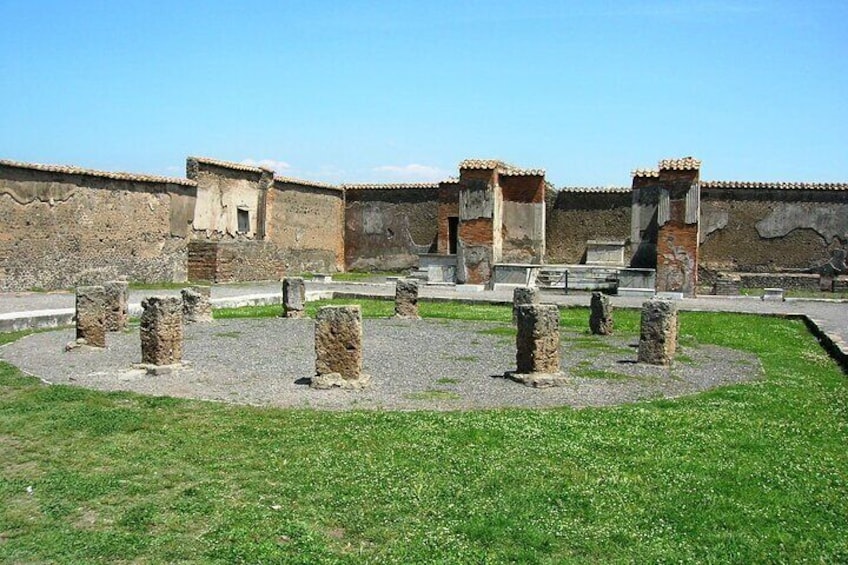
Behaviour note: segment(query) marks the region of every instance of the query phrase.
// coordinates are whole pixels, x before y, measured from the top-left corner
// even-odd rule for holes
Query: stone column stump
[[[199,323],[208,323],[213,321],[212,309],[210,300],[211,296],[211,287],[198,285],[181,290],[184,324]]]
[[[183,308],[182,299],[175,297],[150,297],[142,301],[143,312],[140,319],[140,329],[142,360],[144,365],[157,367],[181,364],[183,343]]]
[[[102,348],[106,347],[106,293],[103,286],[82,286],[76,288],[76,342],[69,345],[68,350],[75,345],[85,345]]]
[[[363,388],[371,379],[362,373],[362,321],[360,307],[355,305],[350,306],[328,306],[320,308],[316,317],[315,330],[316,376],[312,377],[310,387],[322,389],[337,388],[352,389]]]
[[[119,332],[127,329],[128,319],[128,283],[123,281],[110,281],[103,285],[105,291],[106,303],[106,319],[105,321],[106,331],[113,332]]]
[[[638,352],[638,362],[643,363],[666,366],[672,363],[676,350],[679,329],[677,307],[672,301],[655,299],[644,302],[642,309],[640,337]]]
[[[305,314],[305,286],[304,279],[296,277],[288,277],[283,279],[282,285],[283,305],[283,310],[282,317],[291,318],[302,318]]]
[[[608,297],[600,292],[593,292],[590,304],[590,315],[589,324],[591,333],[597,335],[611,335],[613,332],[613,321],[612,314],[613,308]]]
[[[516,307],[517,328],[516,347],[517,372],[506,375],[514,380],[528,386],[539,387],[561,386],[567,383],[567,379],[560,371],[560,353],[559,311],[556,305],[525,304]]]
[[[529,287],[519,287],[514,289],[513,294],[513,308],[512,317],[513,323],[517,323],[517,308],[522,305],[533,304],[539,304],[539,293],[538,289]]]
[[[396,282],[395,305],[395,317],[409,319],[420,319],[418,308],[418,281],[413,279],[401,279]]]

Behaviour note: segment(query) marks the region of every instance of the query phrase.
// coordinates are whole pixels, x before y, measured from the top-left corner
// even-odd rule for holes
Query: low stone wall
[[[226,282],[265,280],[279,280],[286,274],[287,254],[269,242],[257,241],[194,241],[189,244],[188,261],[188,274],[190,280],[203,280],[220,283]]]

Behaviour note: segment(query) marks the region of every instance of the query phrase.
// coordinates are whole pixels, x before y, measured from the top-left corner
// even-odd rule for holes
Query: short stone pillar
[[[175,297],[150,297],[142,301],[143,312],[140,319],[140,328],[142,363],[155,366],[172,365],[180,363],[182,358],[183,338],[183,310],[182,299]]]
[[[304,279],[296,277],[288,277],[283,279],[282,285],[283,305],[283,311],[282,316],[288,318],[302,318],[305,314],[305,286]]]
[[[211,303],[211,287],[198,285],[181,290],[183,314],[184,323],[188,324],[195,323],[207,323],[213,321],[213,317]]]
[[[102,285],[105,291],[106,309],[106,317],[105,321],[106,331],[113,332],[118,332],[126,329],[128,322],[128,283],[124,281],[111,281]]]
[[[668,300],[654,299],[645,302],[642,308],[640,338],[638,350],[638,362],[656,365],[669,365],[673,360],[677,348],[678,330],[678,316],[676,304]]]
[[[314,336],[316,359],[316,376],[312,377],[310,387],[315,388],[362,388],[370,380],[367,375],[362,374],[362,321],[360,307],[355,305],[349,306],[325,306],[317,311]]]
[[[522,305],[535,304],[539,304],[539,293],[538,289],[530,287],[518,287],[513,290],[513,310],[512,315],[513,323],[517,323],[517,308]]]
[[[558,373],[560,368],[559,346],[560,348],[559,312],[556,305],[529,304],[517,306],[517,335],[516,339],[517,355],[517,373],[523,374],[538,373]]]
[[[590,315],[589,324],[591,333],[597,335],[611,335],[613,332],[613,323],[612,312],[613,308],[608,297],[602,293],[598,292],[593,292],[591,297],[590,308]]]
[[[401,279],[396,282],[395,305],[395,317],[411,319],[419,319],[418,304],[418,281],[413,279]]]
[[[76,333],[77,343],[95,347],[106,347],[105,335],[106,329],[106,293],[103,286],[82,286],[76,288]]]

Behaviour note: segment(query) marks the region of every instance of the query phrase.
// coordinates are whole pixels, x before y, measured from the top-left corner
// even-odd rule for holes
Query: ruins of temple
[[[206,158],[188,157],[185,179],[0,160],[0,291],[66,288],[123,278],[143,282],[280,280],[286,274],[356,270],[407,270],[432,284],[460,284],[479,288],[501,285],[534,285],[616,291],[647,290],[690,296],[707,289],[718,293],[735,285],[840,290],[846,286],[848,239],[848,183],[781,183],[701,180],[701,162],[691,157],[661,160],[656,168],[634,170],[631,187],[552,187],[542,169],[517,167],[498,160],[462,160],[456,177],[434,183],[334,185],[279,176],[269,169]]]

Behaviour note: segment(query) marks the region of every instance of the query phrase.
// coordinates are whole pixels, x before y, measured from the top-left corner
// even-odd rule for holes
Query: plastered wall
[[[195,187],[187,184],[133,180],[129,178],[107,178],[58,170],[38,170],[0,165],[0,271],[0,291],[17,291],[35,288],[46,289],[68,288],[81,284],[99,283],[118,278],[145,282],[180,281],[186,278],[187,241],[193,215]]]
[[[630,236],[631,208],[631,191],[619,189],[613,190],[564,189],[559,191],[550,191],[547,196],[546,252],[545,263],[560,263],[576,264],[585,260],[587,240],[627,240]],[[631,256],[629,246],[625,251],[625,257]]]
[[[417,266],[419,253],[435,252],[439,218],[438,187],[427,188],[350,189],[346,190],[345,225],[345,263],[349,270],[402,270]]]

